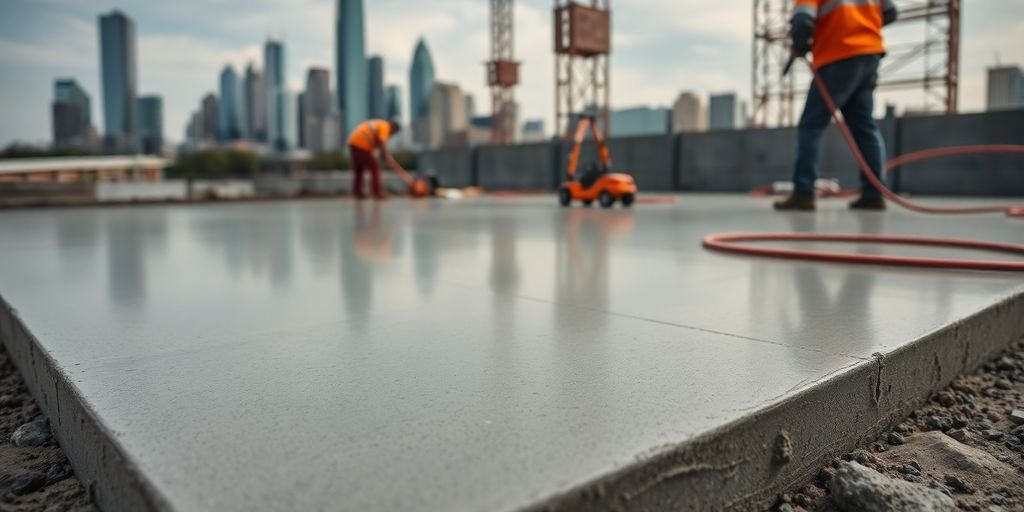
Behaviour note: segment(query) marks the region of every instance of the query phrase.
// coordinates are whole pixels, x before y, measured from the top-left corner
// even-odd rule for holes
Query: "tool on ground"
[[[409,188],[411,197],[419,198],[426,197],[432,194],[438,187],[436,179],[429,176],[413,176],[400,167],[392,168],[400,178]]]
[[[1024,261],[932,258],[812,251],[744,245],[737,242],[771,241],[871,243],[917,245],[936,247],[980,249],[1024,256],[1024,244],[1003,243],[928,237],[831,233],[789,233],[768,232],[764,233],[725,233],[708,235],[703,241],[704,247],[713,250],[747,255],[832,262],[975,270],[1024,271]],[[896,204],[912,211],[931,214],[962,214],[1003,213],[1012,217],[1024,217],[1024,205],[1014,207],[1009,205],[953,208],[922,205],[907,200],[890,190],[874,174],[861,153],[848,127],[840,116],[834,101],[816,69],[804,58],[811,70],[814,82],[849,148],[869,182],[887,198]],[[931,149],[911,153],[891,159],[885,164],[885,173],[906,164],[932,158],[981,153],[1024,154],[1024,145],[976,145]]]
[[[574,199],[580,201],[586,206],[591,206],[596,199],[603,208],[611,208],[617,200],[625,207],[631,206],[636,198],[637,188],[633,177],[627,173],[611,172],[611,162],[610,153],[592,115],[584,115],[579,118],[573,146],[569,156],[566,182],[559,188],[559,201],[562,206],[569,207]],[[576,173],[584,139],[588,128],[595,142],[599,161],[591,163],[582,174]]]

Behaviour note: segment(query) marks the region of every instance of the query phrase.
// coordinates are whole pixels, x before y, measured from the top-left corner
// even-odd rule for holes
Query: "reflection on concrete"
[[[436,206],[427,201],[416,201],[412,206],[411,219],[408,223],[410,230],[414,267],[417,289],[421,297],[431,296],[437,277],[440,263],[438,254],[441,250],[443,241],[440,236],[436,226],[431,224],[436,221],[436,215],[431,215],[431,208]]]
[[[166,217],[162,215],[134,215],[127,211],[111,212],[105,224],[108,262],[107,274],[110,300],[119,307],[129,309],[142,309],[146,299],[147,271],[147,261],[161,255],[166,247]]]
[[[872,309],[869,304],[876,277],[876,272],[863,272],[856,268],[846,268],[836,286],[836,279],[828,279],[835,291],[831,291],[821,273],[835,267],[812,262],[793,262],[780,271],[777,265],[757,260],[752,266],[750,295],[751,311],[762,311],[765,315],[751,315],[759,322],[777,323],[785,337],[784,342],[803,338],[824,320],[831,318],[844,327],[829,334],[840,338],[847,354],[862,353],[862,349],[871,346]],[[819,215],[800,213],[785,214],[793,232],[819,232]],[[879,234],[883,228],[883,217],[878,215],[858,216],[858,225],[862,234]],[[871,251],[871,246],[860,244],[854,249],[860,253]],[[795,293],[796,303],[788,299]],[[775,306],[771,308],[761,307],[767,305]]]
[[[352,206],[354,213],[351,237],[345,235],[341,239],[340,266],[341,288],[345,309],[348,313],[349,321],[356,332],[366,335],[369,325],[369,315],[373,306],[373,295],[374,265],[382,261],[386,261],[392,257],[392,234],[384,229],[381,218],[382,214],[380,204],[376,202],[368,205],[364,202],[356,201]]]

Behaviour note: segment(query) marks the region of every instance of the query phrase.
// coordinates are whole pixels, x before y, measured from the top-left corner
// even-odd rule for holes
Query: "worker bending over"
[[[379,150],[381,157],[395,173],[405,171],[392,157],[387,148],[387,142],[389,138],[400,131],[400,127],[397,122],[378,119],[370,119],[358,125],[351,134],[348,140],[351,163],[354,171],[353,184],[353,194],[358,199],[366,198],[363,186],[363,174],[366,169],[370,171],[373,196],[378,199],[385,199],[381,183],[380,169],[374,151]]]
[[[794,56],[801,57],[813,53],[813,64],[842,115],[867,163],[876,176],[883,180],[885,148],[878,128],[873,117],[874,99],[880,61],[885,54],[882,35],[882,27],[896,20],[897,12],[892,0],[796,0],[790,27],[791,46]],[[794,171],[794,193],[788,198],[774,204],[776,210],[813,210],[815,206],[815,182],[818,176],[820,140],[831,119],[831,115],[820,93],[812,82],[798,126],[797,154]],[[851,209],[885,210],[885,202],[879,190],[872,186],[865,176],[861,175],[861,196],[850,204]]]

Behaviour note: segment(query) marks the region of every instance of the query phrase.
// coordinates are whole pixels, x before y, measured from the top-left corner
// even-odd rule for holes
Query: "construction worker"
[[[363,174],[365,170],[369,170],[371,174],[371,183],[373,196],[378,199],[385,199],[381,184],[380,169],[374,151],[378,149],[382,158],[395,173],[405,173],[404,169],[393,159],[387,148],[387,142],[389,138],[400,131],[400,126],[397,122],[378,119],[370,119],[358,125],[352,132],[348,140],[351,163],[354,171],[353,184],[353,194],[358,200],[366,197],[363,187]]]
[[[862,154],[875,175],[881,177],[885,158],[885,148],[878,128],[873,117],[874,97],[880,61],[885,53],[881,28],[896,20],[897,12],[892,0],[796,0],[790,23],[791,46],[794,57],[803,57],[810,51],[813,55],[813,64],[850,129]],[[804,110],[798,125],[797,154],[794,171],[794,191],[790,197],[773,205],[778,210],[813,210],[815,206],[815,182],[818,176],[820,140],[831,119],[831,115],[817,88],[811,83]],[[861,196],[850,204],[851,209],[885,210],[885,203],[880,192],[861,175]]]

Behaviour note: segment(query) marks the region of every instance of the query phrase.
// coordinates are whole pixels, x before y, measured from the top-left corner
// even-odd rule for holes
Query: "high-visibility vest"
[[[814,64],[817,68],[852,57],[885,53],[882,36],[883,10],[890,8],[893,0],[795,0],[794,14],[805,13],[815,20],[815,26],[812,51]]]
[[[372,152],[379,145],[386,143],[391,134],[391,126],[389,122],[381,119],[372,119],[359,124],[352,132],[348,140],[349,146]]]

